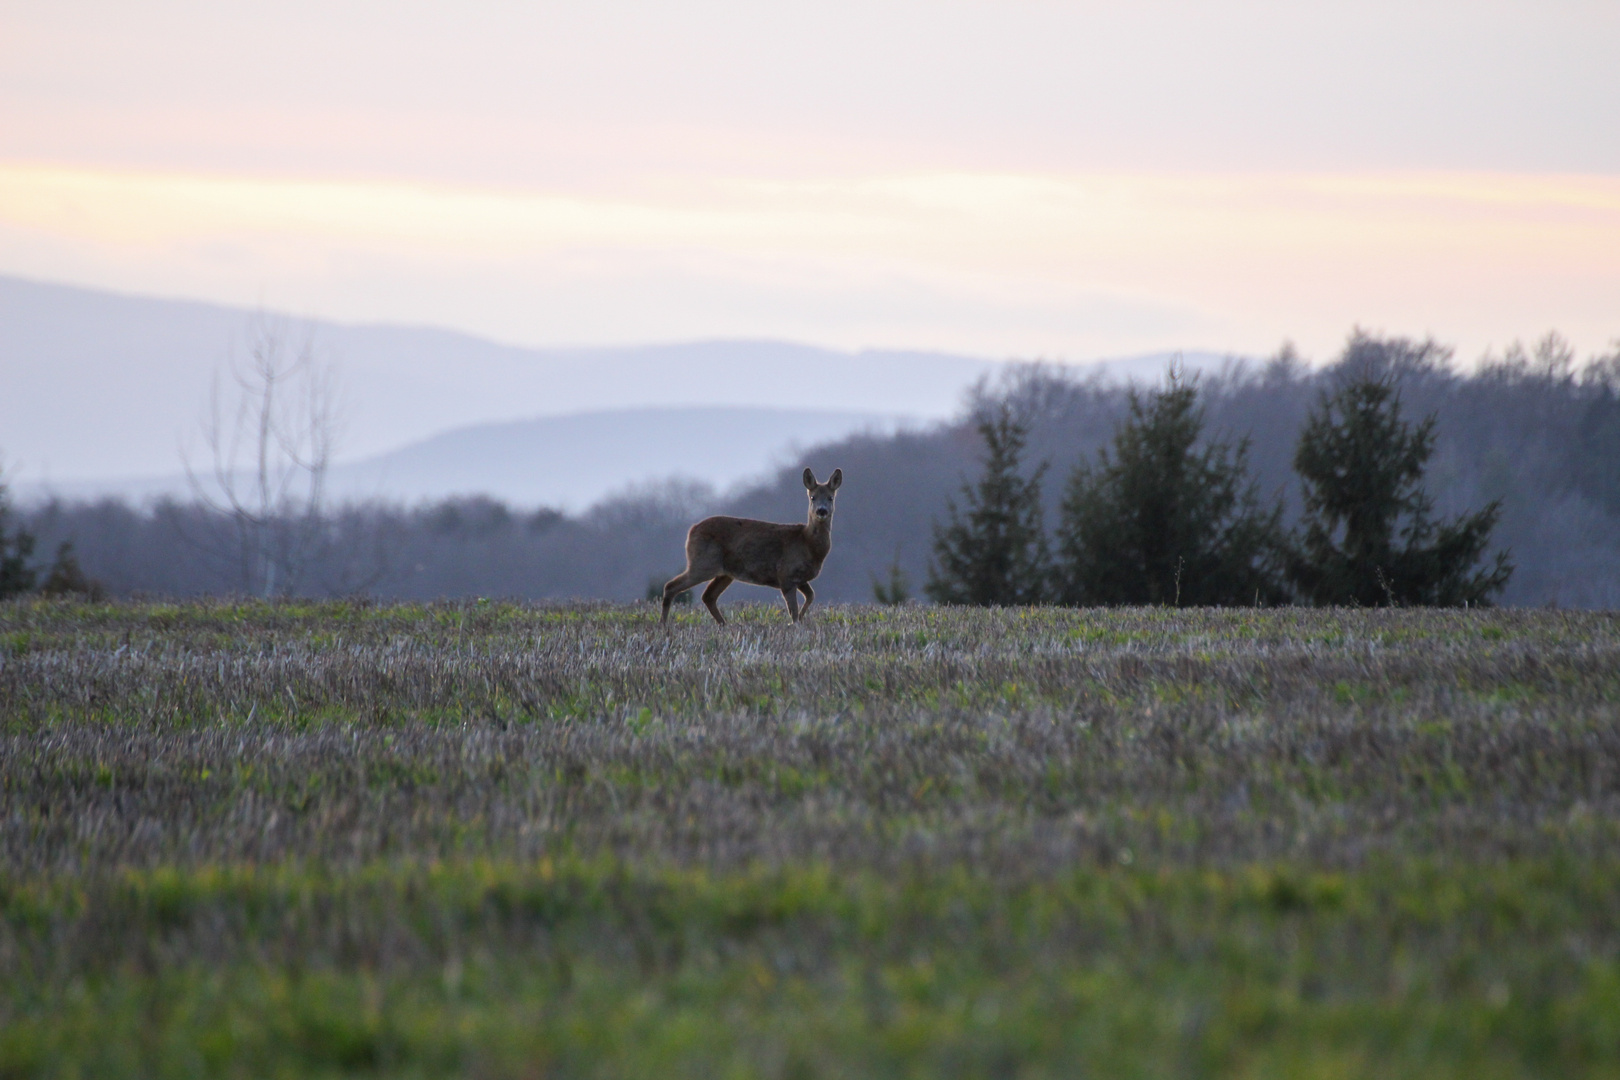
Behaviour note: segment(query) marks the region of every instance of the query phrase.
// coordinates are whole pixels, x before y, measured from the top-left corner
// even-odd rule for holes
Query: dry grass
[[[1132,1073],[1614,1073],[1620,1063],[1600,1021],[1620,994],[1620,626],[1612,614],[1549,612],[821,609],[797,629],[776,608],[733,605],[738,625],[721,630],[690,612],[666,635],[650,606],[519,607],[481,602],[440,606],[11,604],[0,608],[0,961],[14,976],[0,1006],[0,1074],[82,1067],[133,1074],[373,1068],[392,1073],[521,1072],[542,1062],[560,1075],[738,1075],[1061,1074],[1075,1061]],[[124,1018],[115,1056],[88,1057],[75,1035],[91,1014]],[[180,1051],[187,1035],[219,1042],[213,1058]]]

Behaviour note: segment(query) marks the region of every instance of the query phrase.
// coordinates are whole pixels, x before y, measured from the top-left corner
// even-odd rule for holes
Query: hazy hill
[[[941,354],[877,350],[851,353],[780,342],[721,341],[621,347],[533,349],[504,345],[453,331],[418,327],[314,324],[316,348],[340,366],[346,405],[341,458],[355,463],[459,427],[592,411],[697,406],[741,406],[800,412],[946,417],[955,411],[965,388],[997,365],[987,360]],[[135,297],[0,276],[0,453],[20,482],[152,477],[178,471],[180,447],[197,433],[212,377],[241,345],[252,311],[202,303]],[[816,422],[756,449],[759,460],[791,439],[819,437]]]
[[[315,346],[341,368],[344,427],[332,489],[337,498],[404,499],[485,492],[520,504],[583,506],[629,483],[680,474],[721,487],[758,474],[790,450],[910,419],[922,422],[953,416],[972,383],[1004,367],[991,361],[933,353],[890,351],[840,352],[791,343],[726,341],[609,348],[526,349],[437,328],[314,324]],[[19,498],[188,495],[179,454],[189,444],[194,462],[207,465],[198,435],[211,381],[241,345],[253,312],[203,303],[135,297],[0,276],[0,459]],[[1076,369],[1114,378],[1154,378],[1163,373],[1168,355],[1097,361]],[[1207,367],[1221,359],[1210,352],[1186,353],[1188,368]]]
[[[331,470],[327,487],[333,502],[415,501],[467,495],[488,495],[523,508],[545,506],[580,511],[615,491],[676,476],[721,490],[747,480],[761,481],[777,466],[814,445],[839,440],[858,433],[887,434],[904,425],[906,419],[870,413],[724,407],[606,410],[458,428]],[[183,471],[157,477],[18,484],[17,495],[26,503],[52,496],[77,501],[112,496],[139,502],[164,496],[187,500],[195,493]]]

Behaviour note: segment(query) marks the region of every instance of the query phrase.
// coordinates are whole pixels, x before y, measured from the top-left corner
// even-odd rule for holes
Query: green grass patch
[[[1037,880],[999,880],[961,869],[883,875],[841,873],[826,865],[724,873],[642,869],[611,859],[545,858],[534,864],[370,865],[351,869],[220,867],[4,883],[0,915],[13,959],[0,1061],[8,1075],[178,1076],[205,1073],[483,1075],[911,1075],[1258,1075],[1597,1075],[1613,1068],[1620,985],[1615,953],[1620,865],[1538,858],[1491,870],[1439,861],[1397,862],[1332,873],[1290,863],[1208,870],[1091,869]],[[212,948],[211,962],[152,963]],[[1588,945],[1578,954],[1562,941],[1574,932]]]

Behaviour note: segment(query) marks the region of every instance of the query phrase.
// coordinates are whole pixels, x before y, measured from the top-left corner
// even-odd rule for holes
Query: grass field
[[[0,1077],[87,1076],[887,1077],[891,1076],[1620,1077],[1620,616],[1556,611],[1074,610],[824,609],[794,629],[777,608],[732,605],[737,625],[722,630],[689,611],[667,635],[649,606],[89,604],[0,604]]]

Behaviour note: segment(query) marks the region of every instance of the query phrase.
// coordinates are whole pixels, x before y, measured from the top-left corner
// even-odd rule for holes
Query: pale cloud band
[[[1556,326],[1588,352],[1620,334],[1620,177],[1459,172],[908,172],[795,180],[668,177],[603,188],[506,188],[383,180],[316,180],[9,163],[0,166],[0,272],[135,291],[275,306],[341,320],[438,323],[527,344],[638,342],[700,337],[782,337],[840,346],[931,347],[978,354],[1084,358],[1182,346],[1262,353],[1291,337],[1317,356],[1331,351],[1352,325],[1439,336],[1471,355]]]

